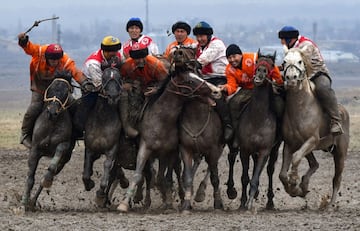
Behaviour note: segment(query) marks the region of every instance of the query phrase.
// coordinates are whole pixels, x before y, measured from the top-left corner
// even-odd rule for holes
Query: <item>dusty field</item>
[[[281,157],[278,161],[277,170],[274,176],[275,182],[275,211],[265,211],[267,185],[266,172],[262,174],[259,199],[255,204],[256,210],[251,212],[238,211],[239,199],[229,200],[226,195],[227,165],[226,150],[219,163],[223,201],[225,206],[225,211],[215,211],[212,207],[213,203],[211,185],[208,186],[206,200],[201,203],[193,203],[194,211],[190,214],[183,214],[176,210],[166,212],[158,208],[161,204],[159,194],[156,188],[152,190],[152,204],[149,210],[145,211],[141,209],[141,205],[136,205],[129,214],[121,214],[113,209],[106,210],[97,208],[93,201],[95,190],[85,192],[81,179],[83,160],[82,146],[76,148],[71,160],[55,180],[51,188],[40,195],[39,202],[41,209],[36,212],[23,212],[18,201],[19,197],[23,191],[27,169],[27,150],[10,150],[0,149],[0,230],[215,230],[219,229],[228,230],[360,230],[360,184],[358,170],[360,163],[360,157],[359,152],[349,152],[340,192],[338,196],[336,207],[327,212],[319,209],[323,197],[327,197],[330,193],[333,170],[332,156],[322,152],[315,154],[321,166],[310,181],[310,192],[305,199],[291,197],[286,194],[278,178],[278,174],[280,167]],[[98,184],[102,171],[102,158],[96,162],[94,178]],[[38,168],[37,183],[49,162],[46,158],[42,159]],[[236,164],[236,189],[241,190],[240,177],[241,165],[239,160]],[[115,193],[115,205],[123,197],[125,190],[119,187]],[[200,166],[195,187],[204,173],[205,164]],[[178,207],[178,198],[175,198],[174,207]],[[131,172],[126,172],[127,176],[131,176]]]

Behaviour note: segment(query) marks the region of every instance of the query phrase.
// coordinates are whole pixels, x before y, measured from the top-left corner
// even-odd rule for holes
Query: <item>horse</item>
[[[72,123],[70,114],[68,108],[71,104],[71,95],[72,91],[71,80],[69,76],[63,75],[65,76],[58,76],[53,80],[44,93],[44,105],[41,113],[38,117],[35,123],[32,138],[32,144],[28,159],[28,165],[29,169],[25,186],[25,192],[22,198],[22,203],[25,207],[26,210],[35,208],[36,202],[43,188],[49,188],[52,184],[54,176],[58,174],[69,160],[70,160],[75,141],[72,137]],[[31,198],[31,191],[35,182],[35,176],[38,164],[42,156],[44,156],[52,158],[49,166],[42,179],[39,187],[33,198]]]
[[[317,169],[319,165],[312,151],[317,150],[322,150],[332,153],[335,167],[335,174],[333,178],[333,187],[331,199],[329,205],[333,205],[340,187],[349,141],[349,115],[346,109],[341,105],[338,106],[341,118],[341,122],[344,133],[334,137],[330,132],[330,117],[324,113],[314,93],[314,86],[307,73],[308,64],[309,60],[302,54],[302,50],[298,48],[290,48],[286,54],[284,60],[284,71],[286,98],[284,117],[282,128],[284,141],[283,160],[279,177],[287,193],[294,197],[296,196],[305,197],[309,191],[308,189],[310,178]],[[298,174],[298,167],[303,157],[307,157],[309,164],[309,169],[300,181]],[[291,170],[288,177],[289,166],[291,166]]]
[[[176,71],[176,64],[175,71],[163,86],[157,95],[150,102],[144,112],[140,125],[140,143],[138,153],[135,173],[125,196],[117,209],[122,212],[127,212],[129,208],[129,203],[134,193],[136,186],[142,177],[142,172],[145,162],[150,158],[159,157],[159,165],[161,160],[167,160],[168,172],[172,172],[178,153],[178,144],[179,142],[177,124],[178,119],[184,104],[187,99],[201,96],[212,103],[214,102],[209,98],[214,91],[219,92],[217,88],[208,84],[196,75],[190,72],[184,72]],[[162,187],[170,184],[167,179],[162,181]],[[169,189],[164,188],[160,190],[163,193]],[[163,174],[160,174],[162,179]]]
[[[209,175],[214,189],[214,209],[222,209],[223,205],[219,188],[219,181],[217,165],[219,157],[221,156],[224,146],[224,141],[222,137],[222,124],[219,116],[209,104],[200,100],[192,100],[185,103],[180,119],[179,133],[180,139],[180,151],[184,166],[183,175],[185,195],[181,205],[181,210],[186,211],[191,209],[192,186],[194,176],[203,156],[208,164],[208,172],[202,182],[197,192],[197,196],[195,197],[195,201],[199,202],[205,199],[205,192],[204,192]],[[178,71],[185,73],[196,73],[195,66],[195,48],[184,46],[176,49],[173,54],[174,64]]]
[[[269,159],[267,170],[269,181],[267,197],[268,197],[266,208],[270,209],[274,209],[273,196],[274,198],[273,187],[273,175],[278,154],[278,150],[281,143],[280,137],[277,133],[277,120],[272,101],[274,98],[272,82],[270,75],[274,68],[275,64],[276,52],[272,55],[262,55],[259,49],[256,64],[254,79],[254,88],[250,99],[242,110],[236,126],[237,132],[236,132],[239,145],[241,162],[243,167],[241,180],[242,184],[242,192],[240,209],[253,209],[253,199],[257,197],[258,193],[259,180],[262,170]],[[228,182],[228,192],[236,193],[233,180],[233,167],[237,153],[231,152],[235,155],[229,156],[229,162],[230,168]],[[251,180],[249,178],[248,169],[249,171],[249,161],[250,155],[254,162],[253,174]],[[247,196],[247,189],[250,181],[249,196]]]

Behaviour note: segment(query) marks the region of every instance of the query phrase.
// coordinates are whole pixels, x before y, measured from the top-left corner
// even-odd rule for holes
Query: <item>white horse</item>
[[[285,64],[284,69],[284,73],[286,96],[285,110],[284,114],[283,127],[284,149],[282,166],[280,174],[280,179],[284,186],[286,192],[292,196],[299,196],[304,197],[308,192],[308,186],[311,175],[316,171],[319,165],[311,151],[318,150],[322,150],[332,152],[335,166],[335,175],[333,178],[333,190],[330,204],[334,203],[336,199],[336,195],[339,190],[346,156],[349,143],[349,114],[343,106],[339,104],[339,112],[341,116],[344,134],[337,136],[333,136],[330,132],[330,119],[328,115],[322,111],[321,105],[314,95],[314,85],[307,75],[307,61],[299,48],[291,48],[286,54],[284,60]],[[303,157],[306,157],[309,163],[309,169],[300,181],[298,174],[298,167]],[[288,171],[291,165],[291,170],[288,177]]]

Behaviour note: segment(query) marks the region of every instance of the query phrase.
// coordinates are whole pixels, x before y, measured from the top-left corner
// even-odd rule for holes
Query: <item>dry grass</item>
[[[0,134],[0,148],[13,149],[23,149],[23,146],[19,144],[20,132],[21,124],[24,112],[24,110],[22,109],[11,109],[7,110],[2,110],[2,112],[0,115],[0,127],[2,128],[2,132]]]

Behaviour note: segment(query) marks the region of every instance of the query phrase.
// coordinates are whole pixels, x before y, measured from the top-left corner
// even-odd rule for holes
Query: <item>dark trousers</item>
[[[28,136],[32,136],[33,128],[37,118],[41,112],[43,107],[43,94],[33,91],[32,92],[31,101],[24,116],[22,123],[21,132],[21,141]]]

